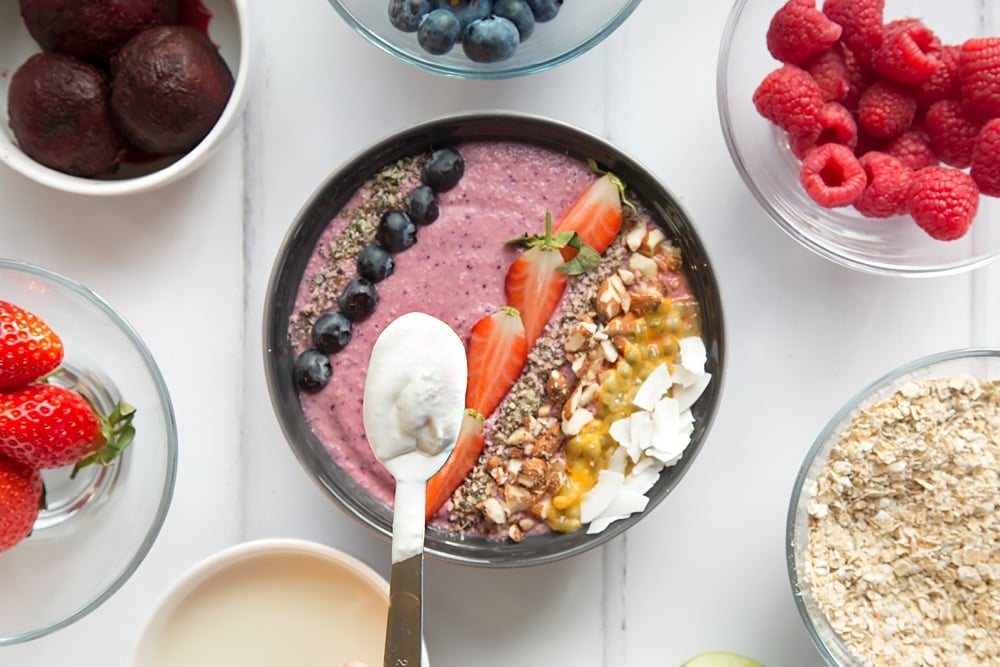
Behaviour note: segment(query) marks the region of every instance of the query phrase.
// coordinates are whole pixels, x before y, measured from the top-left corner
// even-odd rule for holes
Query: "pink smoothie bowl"
[[[505,112],[480,112],[443,117],[412,126],[372,144],[339,167],[313,193],[290,226],[273,266],[264,311],[264,364],[272,405],[291,449],[306,473],[335,503],[366,526],[385,537],[391,536],[392,510],[363,487],[330,455],[330,447],[319,439],[306,415],[305,402],[293,377],[297,351],[289,333],[299,287],[319,238],[361,185],[386,164],[444,145],[481,141],[517,142],[544,147],[576,160],[592,160],[621,178],[645,205],[655,224],[680,248],[685,264],[683,271],[701,311],[701,336],[706,346],[706,368],[713,380],[692,408],[695,424],[689,446],[675,466],[664,468],[648,495],[646,509],[612,524],[602,532],[548,532],[526,534],[521,541],[498,541],[428,526],[425,545],[429,554],[451,561],[487,567],[510,567],[540,564],[582,553],[618,536],[649,513],[668,496],[694,462],[707,439],[721,396],[724,375],[725,341],[721,301],[715,275],[694,223],[667,188],[640,164],[604,140],[564,123],[536,116]],[[475,239],[474,226],[461,236]],[[478,216],[472,214],[467,225],[475,225]]]

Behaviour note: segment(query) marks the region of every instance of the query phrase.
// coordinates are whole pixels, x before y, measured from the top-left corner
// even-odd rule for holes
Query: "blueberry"
[[[467,57],[474,62],[487,63],[498,62],[509,59],[514,53],[519,42],[519,33],[514,23],[508,19],[497,16],[493,16],[472,22],[466,29],[463,36],[463,49]]]
[[[520,42],[524,42],[533,32],[535,25],[535,18],[529,5],[525,0],[495,0],[493,7],[493,11],[494,15],[506,18],[515,24],[518,30]]]
[[[309,392],[315,392],[321,389],[329,382],[333,371],[331,362],[326,355],[314,349],[303,351],[295,361],[293,371],[293,377],[296,384],[300,389]]]
[[[464,174],[464,159],[458,151],[450,148],[445,148],[433,152],[422,168],[421,177],[422,181],[438,193],[450,190],[457,184]]]
[[[549,21],[555,17],[559,11],[564,0],[526,0],[533,14],[536,21],[541,22]]]
[[[399,30],[406,32],[413,32],[417,31],[422,18],[434,9],[434,0],[390,0],[388,11],[390,23]]]
[[[394,272],[394,261],[390,252],[380,245],[369,245],[364,247],[358,255],[357,264],[360,275],[374,283],[380,282]]]
[[[435,9],[425,16],[418,27],[417,41],[425,51],[434,55],[442,55],[450,51],[458,40],[462,29],[461,23],[452,12],[446,9]]]
[[[411,220],[419,225],[426,225],[432,223],[438,218],[440,211],[439,204],[433,189],[427,185],[422,185],[413,189],[406,197],[407,212]]]
[[[370,316],[374,311],[378,301],[378,296],[374,284],[368,278],[354,278],[345,288],[338,299],[338,305],[341,312],[348,319],[353,322],[359,322]]]
[[[382,215],[376,234],[378,243],[391,252],[396,253],[409,248],[417,242],[417,230],[416,226],[406,213],[399,211],[388,211]]]
[[[461,26],[462,32],[473,21],[484,18],[490,15],[492,7],[492,0],[434,0],[435,7],[449,11],[457,18]]]
[[[352,322],[342,314],[336,311],[329,311],[320,316],[313,325],[311,336],[314,346],[322,352],[329,354],[338,352],[344,348],[350,340],[352,333]]]

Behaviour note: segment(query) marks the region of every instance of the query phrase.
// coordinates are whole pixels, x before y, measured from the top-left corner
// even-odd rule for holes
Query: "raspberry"
[[[958,70],[960,47],[953,45],[947,45],[942,47],[937,55],[940,65],[934,73],[926,80],[915,86],[915,94],[920,104],[925,105],[944,99],[958,99],[960,95]]]
[[[818,138],[811,140],[811,136],[801,137],[794,135],[789,135],[789,142],[791,150],[798,158],[802,159],[814,148],[827,143],[838,143],[853,149],[856,145],[858,140],[858,131],[856,123],[850,112],[841,104],[834,102],[827,102],[822,109],[819,118],[821,130]]]
[[[917,102],[911,91],[895,82],[881,80],[873,84],[863,92],[858,103],[858,125],[875,138],[888,138],[900,135],[910,127],[917,109]]]
[[[939,160],[932,147],[926,133],[918,129],[910,129],[891,141],[883,147],[883,152],[895,158],[912,170],[916,170],[931,166],[939,165]]]
[[[927,110],[924,120],[923,126],[929,138],[931,146],[941,161],[954,167],[964,169],[971,165],[973,146],[982,124],[972,118],[965,112],[962,104],[954,100],[942,100],[932,104]]]
[[[801,64],[829,47],[838,41],[842,31],[840,26],[830,20],[815,7],[815,0],[788,0],[772,17],[766,36],[768,50],[775,59],[790,64]]]
[[[828,18],[842,27],[841,42],[855,54],[860,63],[867,65],[875,51],[881,46],[883,39],[883,15],[885,0],[825,0],[822,6],[822,11]]]
[[[841,50],[845,63],[848,75],[849,90],[843,101],[844,105],[851,109],[856,109],[861,95],[868,87],[876,81],[877,77],[868,65],[847,48],[842,45]]]
[[[871,151],[862,156],[859,161],[866,174],[867,183],[861,195],[854,203],[854,207],[864,216],[874,218],[883,218],[907,213],[907,194],[914,172],[892,156],[876,151]]]
[[[986,123],[978,134],[973,150],[970,174],[976,182],[982,194],[1000,198],[1000,117]]]
[[[979,202],[979,191],[975,182],[970,175],[960,170],[948,167],[936,166],[925,168],[915,172],[908,191],[907,200],[907,207],[912,218],[933,238],[939,240],[954,240],[964,236],[976,215]]]
[[[959,76],[961,95],[969,110],[973,115],[985,121],[1000,116],[1000,37],[968,39],[961,47],[959,59]]]
[[[831,101],[838,102],[844,100],[850,88],[849,76],[845,59],[842,50],[835,46],[825,50],[810,60],[804,67],[813,78],[820,90],[824,101]]]
[[[939,68],[940,62],[936,54],[941,48],[941,41],[918,19],[905,19],[891,22],[885,26],[883,43],[872,57],[872,65],[876,72],[888,79],[907,84],[916,84],[926,80]]]
[[[849,205],[860,197],[866,184],[865,171],[851,149],[841,144],[829,143],[817,148],[807,155],[802,163],[800,171],[800,182],[812,199],[822,206],[830,208]]]
[[[811,136],[814,141],[822,129],[819,122],[819,117],[824,103],[818,86],[809,74],[800,68],[792,65],[785,65],[768,74],[755,91],[753,97],[754,104],[761,115],[787,132],[803,138]]]

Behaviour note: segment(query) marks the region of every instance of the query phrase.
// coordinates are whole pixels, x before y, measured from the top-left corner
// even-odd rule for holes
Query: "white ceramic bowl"
[[[26,177],[55,189],[81,194],[112,196],[147,191],[167,184],[191,172],[204,163],[238,122],[245,104],[248,88],[249,48],[247,0],[202,0],[204,6],[212,14],[208,27],[209,35],[232,71],[235,82],[229,101],[212,130],[195,148],[183,155],[142,162],[122,164],[114,175],[95,179],[72,176],[39,164],[20,150],[10,128],[7,107],[8,88],[13,74],[28,57],[42,50],[29,34],[19,13],[19,3],[11,0],[0,4],[0,131],[0,160]]]
[[[272,667],[277,664],[299,667],[339,667],[348,660],[361,659],[373,667],[382,664],[385,624],[388,601],[388,583],[369,567],[347,553],[319,544],[298,539],[261,539],[229,547],[194,565],[176,580],[156,604],[134,645],[129,667],[171,667],[175,665],[240,665],[244,667]],[[422,665],[429,665],[425,646]]]
[[[786,0],[736,0],[722,36],[717,75],[717,97],[722,128],[731,157],[746,184],[764,210],[780,228],[805,247],[841,265],[869,273],[911,276],[952,274],[977,268],[1000,256],[1000,235],[993,229],[1000,220],[1000,200],[982,196],[977,217],[963,239],[945,242],[934,240],[905,215],[881,220],[862,217],[853,207],[823,208],[816,204],[798,183],[799,162],[791,152],[782,131],[758,114],[751,99],[754,91],[768,73],[781,65],[770,56],[765,43],[769,21]],[[958,44],[971,37],[995,34],[981,0],[956,0],[946,3],[935,0],[886,0],[884,21],[917,15],[947,44]]]

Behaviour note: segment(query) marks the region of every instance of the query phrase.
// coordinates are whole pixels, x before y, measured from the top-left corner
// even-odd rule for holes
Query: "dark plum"
[[[111,102],[113,117],[126,138],[137,148],[149,154],[164,155],[183,153],[194,147],[208,134],[224,110],[233,88],[234,80],[230,69],[213,44],[198,29],[182,26],[162,26],[144,31],[128,42],[111,61]]]
[[[446,9],[436,9],[427,14],[420,24],[417,33],[418,44],[426,51],[434,55],[442,55],[449,52],[459,39],[462,29],[461,23],[452,12]]]
[[[426,225],[435,221],[438,217],[440,213],[440,209],[438,201],[434,191],[429,185],[422,185],[413,189],[406,197],[405,201],[407,208],[407,212],[411,220],[419,225]]]
[[[293,368],[293,377],[296,385],[301,389],[308,392],[315,392],[327,385],[332,376],[333,371],[331,362],[326,355],[314,349],[303,351],[296,359]]]
[[[399,211],[387,211],[382,216],[376,234],[378,243],[391,252],[396,253],[407,249],[417,242],[417,229],[415,224],[406,213]]]
[[[339,352],[349,343],[353,330],[352,322],[342,314],[336,311],[330,311],[321,315],[314,324],[311,333],[312,342],[319,351],[329,354]]]
[[[369,245],[364,247],[358,255],[357,264],[360,275],[374,283],[380,282],[393,273],[395,267],[392,255],[386,248],[378,245]]]
[[[467,57],[474,62],[487,63],[500,62],[508,59],[514,54],[520,39],[517,28],[514,23],[507,19],[499,16],[493,16],[475,21],[467,27],[463,36],[463,49]]]
[[[436,193],[445,192],[453,188],[460,180],[464,173],[464,159],[458,151],[450,148],[445,148],[434,151],[423,166],[421,173],[422,182],[431,187]]]
[[[340,312],[352,322],[359,322],[370,316],[374,311],[377,305],[378,297],[374,284],[366,278],[354,278],[345,288],[338,299],[338,305]]]
[[[126,149],[126,143],[112,121],[109,83],[104,73],[92,65],[68,56],[54,53],[39,53],[29,58],[11,77],[8,93],[9,123],[19,146],[24,153],[41,164],[75,176],[95,177],[114,172]]]
[[[101,65],[106,65],[111,57],[132,37],[151,27],[175,24],[178,19],[178,0],[20,0],[20,10],[28,31],[44,50],[58,52]]]

